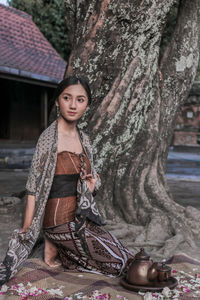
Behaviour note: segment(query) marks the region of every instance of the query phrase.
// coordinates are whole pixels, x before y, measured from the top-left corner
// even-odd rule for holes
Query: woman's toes
[[[46,259],[45,263],[50,267],[57,267],[61,266],[61,262],[57,261],[59,260],[51,261],[47,261]]]

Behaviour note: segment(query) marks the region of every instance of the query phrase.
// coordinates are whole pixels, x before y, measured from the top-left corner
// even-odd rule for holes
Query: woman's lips
[[[68,112],[68,114],[74,116],[76,113],[77,112]]]

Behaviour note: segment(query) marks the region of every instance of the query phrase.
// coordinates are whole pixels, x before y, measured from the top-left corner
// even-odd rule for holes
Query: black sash
[[[77,182],[80,175],[79,173],[77,174],[62,174],[54,175],[54,177],[50,192],[49,196],[49,200],[51,198],[57,198],[77,195]]]

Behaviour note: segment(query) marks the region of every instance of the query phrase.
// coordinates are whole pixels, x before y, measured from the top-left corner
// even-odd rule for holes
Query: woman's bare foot
[[[57,248],[54,244],[49,241],[50,240],[45,239],[45,245],[44,256],[44,260],[47,265],[51,267],[57,267],[61,265],[61,263],[58,259],[57,261],[56,259],[58,253]]]
[[[53,268],[61,266],[61,262],[57,260],[52,260],[54,261],[45,261],[45,262],[49,267]]]

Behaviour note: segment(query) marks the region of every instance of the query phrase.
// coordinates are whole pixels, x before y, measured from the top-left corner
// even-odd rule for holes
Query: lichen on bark
[[[132,1],[118,0],[98,0],[83,1],[67,0],[66,11],[68,22],[74,19],[73,38],[72,50],[65,75],[76,74],[87,76],[90,82],[93,93],[93,103],[80,126],[89,132],[94,143],[96,165],[102,179],[102,187],[97,196],[97,200],[102,211],[109,223],[108,228],[113,229],[113,222],[119,222],[121,229],[113,232],[120,237],[126,237],[129,241],[128,246],[136,251],[140,246],[144,246],[150,251],[158,256],[166,257],[181,249],[189,252],[189,244],[195,249],[199,242],[198,229],[200,216],[199,212],[192,208],[184,208],[174,202],[165,178],[165,168],[168,151],[178,110],[187,97],[194,78],[199,56],[200,1],[180,0],[177,23],[169,44],[161,58],[160,45],[168,14],[176,0],[162,0],[150,1],[136,0]],[[69,10],[70,4],[73,9]]]

